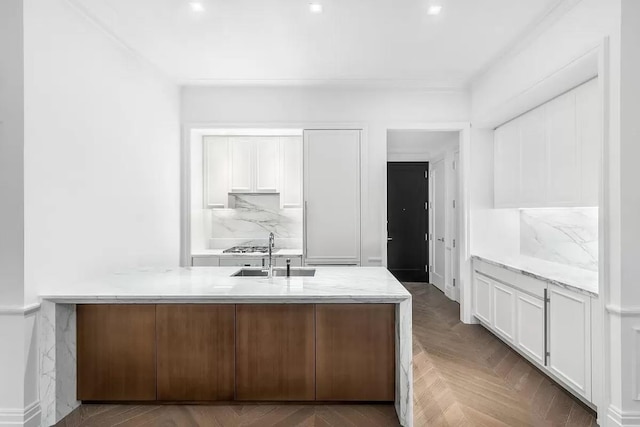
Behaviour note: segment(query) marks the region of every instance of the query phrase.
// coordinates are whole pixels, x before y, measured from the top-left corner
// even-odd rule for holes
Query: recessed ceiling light
[[[315,13],[322,13],[323,9],[322,4],[318,3],[310,3],[309,6],[310,12]]]
[[[428,9],[428,14],[431,15],[437,15],[441,12],[442,8],[442,6],[440,5],[431,5]]]
[[[201,2],[197,1],[192,1],[189,3],[191,8],[194,12],[202,12],[205,10],[204,6]]]

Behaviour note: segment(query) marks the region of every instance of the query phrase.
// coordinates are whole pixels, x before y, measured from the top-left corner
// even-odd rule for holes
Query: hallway
[[[404,283],[413,296],[414,376],[414,426],[528,426],[587,426],[596,425],[593,415],[567,393],[480,325],[465,325],[459,321],[458,304],[450,300],[434,287],[422,284]]]

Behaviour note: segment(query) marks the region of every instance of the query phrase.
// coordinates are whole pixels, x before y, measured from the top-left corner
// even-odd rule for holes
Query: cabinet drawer
[[[215,256],[197,256],[199,257],[194,256],[193,258],[192,256],[192,266],[197,267],[216,266],[216,267],[220,265],[219,262],[219,258]]]
[[[243,257],[231,258],[223,257],[219,259],[219,264],[221,267],[226,266],[238,266],[243,267],[241,266],[254,267],[261,267],[267,264],[263,257],[257,258],[247,257]]]
[[[499,267],[492,264],[475,259],[473,262],[474,270],[499,281],[507,284],[515,288],[540,298],[544,298],[544,291],[547,287],[547,283],[529,276],[514,272],[505,268]]]

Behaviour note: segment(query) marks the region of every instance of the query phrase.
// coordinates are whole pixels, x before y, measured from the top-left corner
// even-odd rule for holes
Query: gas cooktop
[[[224,250],[223,253],[237,253],[241,254],[248,253],[267,253],[268,251],[268,246],[234,246],[234,247]]]

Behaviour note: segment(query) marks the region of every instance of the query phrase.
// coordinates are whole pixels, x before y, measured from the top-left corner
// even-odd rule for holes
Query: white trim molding
[[[620,316],[631,317],[635,316],[636,317],[640,317],[640,307],[636,306],[636,307],[631,306],[627,307],[623,307],[615,304],[606,304],[606,309],[609,314]]]
[[[613,405],[610,405],[608,409],[607,420],[607,425],[611,426],[628,427],[640,427],[640,412],[624,412],[619,409]]]
[[[4,409],[0,408],[0,425],[10,427],[16,426],[25,427],[36,427],[40,425],[41,411],[39,401],[35,401],[23,409]]]
[[[40,310],[40,303],[35,303],[24,306],[0,306],[0,315],[18,315],[27,316],[36,312]]]

